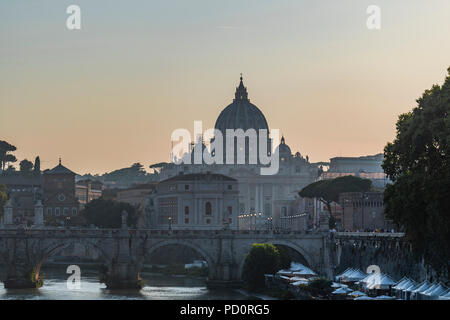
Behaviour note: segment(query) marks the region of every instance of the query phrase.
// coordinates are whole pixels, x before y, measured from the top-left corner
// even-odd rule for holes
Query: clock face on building
[[[59,194],[58,199],[60,201],[64,201],[65,199],[65,195],[63,194]]]

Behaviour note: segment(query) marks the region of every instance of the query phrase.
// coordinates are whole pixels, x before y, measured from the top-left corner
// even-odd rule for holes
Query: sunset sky
[[[270,128],[279,129],[294,152],[299,151],[314,161],[328,161],[330,157],[366,155],[380,153],[387,142],[394,139],[397,116],[412,109],[423,92],[434,84],[443,82],[450,64],[450,0],[342,0],[338,1],[236,0],[218,1],[204,0],[126,1],[0,0],[0,138],[17,146],[16,158],[33,160],[39,154],[43,170],[55,166],[61,156],[64,165],[78,173],[102,173],[140,162],[147,167],[153,163],[169,160],[172,130],[186,128],[193,132],[194,120],[203,120],[205,130],[213,126],[221,110],[231,103],[242,71],[251,102],[258,106],[266,117]],[[366,8],[373,3],[381,8],[382,30],[368,30]],[[66,9],[71,3],[81,7],[81,30],[68,30]]]

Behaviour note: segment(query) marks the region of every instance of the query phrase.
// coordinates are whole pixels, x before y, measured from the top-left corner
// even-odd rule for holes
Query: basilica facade
[[[261,129],[270,132],[268,123],[263,113],[257,106],[250,102],[246,88],[241,77],[240,82],[236,90],[234,100],[221,111],[215,123],[215,129],[220,130],[226,141],[227,129],[236,130],[241,129],[245,131],[253,128],[257,133],[257,143],[249,143],[246,139],[245,150],[245,163],[237,164],[235,160],[233,164],[220,164],[216,163],[212,164],[186,164],[164,163],[152,166],[159,171],[159,179],[163,182],[181,175],[212,172],[236,179],[238,185],[237,204],[237,216],[242,217],[254,216],[258,225],[267,224],[269,220],[273,226],[280,225],[282,217],[294,216],[307,211],[309,203],[299,198],[298,193],[302,188],[318,179],[320,172],[318,165],[309,162],[308,156],[304,157],[299,152],[293,153],[283,137],[274,152],[275,156],[279,157],[279,168],[276,174],[262,176],[260,168],[264,166],[258,157],[256,163],[249,162],[249,153],[255,148],[259,157],[261,144],[265,148],[264,143],[267,143],[268,149],[263,151],[271,155],[273,144],[277,143],[267,136],[260,136]],[[200,148],[202,152],[210,152],[214,155],[214,150],[209,150],[200,137],[192,146],[191,153],[184,156],[193,158],[194,151]],[[225,147],[223,155],[225,161],[228,152]],[[235,142],[234,151],[239,150],[239,146]],[[232,222],[231,227],[237,227]],[[236,153],[232,158],[236,159]]]

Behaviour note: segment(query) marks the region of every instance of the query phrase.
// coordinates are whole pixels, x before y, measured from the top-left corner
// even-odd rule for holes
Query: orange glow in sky
[[[178,128],[188,128],[192,133],[194,120],[202,120],[205,129],[213,126],[221,110],[231,103],[242,71],[251,102],[258,106],[264,114],[270,127],[280,129],[292,151],[307,155],[312,162],[326,161],[335,156],[356,156],[380,153],[387,142],[394,139],[397,116],[412,109],[423,92],[436,83],[442,83],[450,65],[449,18],[450,4],[449,0],[433,1],[377,1],[382,11],[382,26],[380,30],[368,30],[366,26],[368,0],[330,1],[232,1],[133,1],[132,5],[123,1],[80,1],[82,30],[66,30],[65,25],[67,1],[5,1],[0,4],[0,138],[17,146],[16,158],[33,160],[39,154],[43,170],[57,165],[59,156],[67,167],[78,173],[102,173],[140,162],[146,167],[156,162],[169,161],[171,132]]]

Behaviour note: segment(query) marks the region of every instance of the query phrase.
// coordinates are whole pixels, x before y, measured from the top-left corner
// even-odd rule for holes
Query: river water
[[[41,299],[46,300],[237,300],[248,299],[248,297],[234,290],[220,289],[211,290],[207,288],[205,279],[149,273],[141,273],[141,277],[145,280],[146,285],[138,292],[134,291],[109,291],[104,284],[99,283],[98,278],[98,272],[91,270],[84,271],[81,275],[81,284],[80,289],[68,289],[67,284],[67,279],[69,275],[59,268],[55,269],[42,269],[45,274],[44,285],[38,289],[8,290],[4,289],[3,283],[0,283],[0,300],[13,300],[30,299],[37,300]]]

